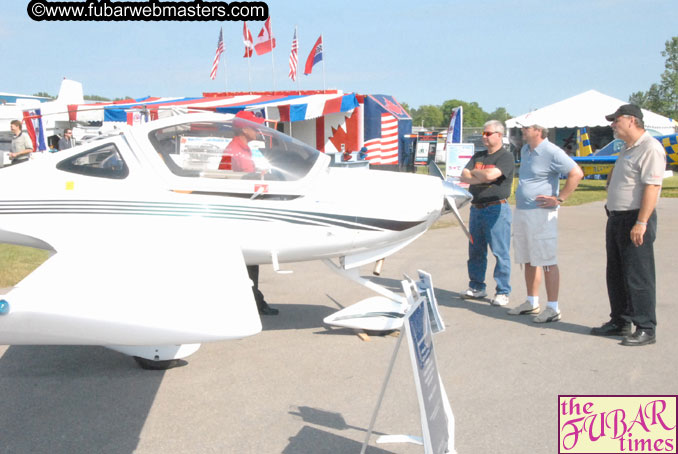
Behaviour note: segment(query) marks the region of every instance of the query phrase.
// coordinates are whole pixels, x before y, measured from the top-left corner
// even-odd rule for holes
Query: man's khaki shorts
[[[529,264],[533,266],[549,266],[557,264],[557,230],[558,210],[537,208],[533,209],[516,209],[514,213],[513,226],[514,261],[519,264]]]

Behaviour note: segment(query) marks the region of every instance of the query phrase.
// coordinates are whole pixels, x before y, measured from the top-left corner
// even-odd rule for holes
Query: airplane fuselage
[[[330,167],[327,156],[273,130],[218,114],[191,114],[154,121],[62,152],[44,155],[27,163],[0,170],[0,242],[37,247],[51,251],[52,256],[4,297],[11,310],[0,316],[0,344],[29,344],[34,343],[107,345],[122,351],[124,346],[180,345],[247,336],[261,329],[244,265],[279,263],[336,258],[346,270],[389,256],[422,235],[443,212],[445,196],[450,197],[450,187],[438,178],[413,174]],[[254,172],[241,171],[228,155],[230,143],[240,130],[257,128],[257,140],[250,147],[259,160]],[[138,355],[148,358],[176,356],[143,352]],[[459,193],[460,202],[468,201],[468,193]]]

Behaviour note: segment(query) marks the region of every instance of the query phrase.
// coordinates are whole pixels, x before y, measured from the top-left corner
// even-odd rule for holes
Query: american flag
[[[244,23],[243,28],[243,40],[245,47],[245,54],[242,58],[251,58],[254,51],[254,47],[252,35],[247,26],[245,21]]]
[[[224,51],[222,29],[220,29],[218,44],[215,55],[211,70],[210,77],[213,81],[216,77],[217,71],[221,55]]]
[[[289,76],[292,81],[296,81],[297,76],[298,50],[297,31],[295,26],[294,36],[292,43],[291,52],[289,58]]]
[[[398,164],[398,119],[387,113],[381,113],[381,136],[370,140],[365,141],[364,145],[367,149],[367,154],[366,158],[371,165]]]

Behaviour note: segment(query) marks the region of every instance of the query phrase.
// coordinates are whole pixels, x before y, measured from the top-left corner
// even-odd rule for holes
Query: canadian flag
[[[252,35],[245,22],[244,21],[243,34],[243,40],[245,47],[245,54],[243,58],[248,58],[252,57],[254,50],[253,40]]]
[[[273,36],[270,16],[265,22],[263,27],[257,36],[256,41],[254,47],[257,55],[262,55],[272,51],[273,48],[275,48],[276,44],[275,38]]]

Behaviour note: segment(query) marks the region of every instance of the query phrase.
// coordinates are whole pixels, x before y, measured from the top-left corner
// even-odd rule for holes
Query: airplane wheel
[[[184,360],[179,359],[163,360],[152,360],[145,358],[134,356],[133,358],[142,369],[149,370],[167,370],[176,367],[180,367],[185,365],[188,363]]]
[[[398,330],[362,330],[369,336],[388,336],[393,335],[394,332],[398,332]]]

